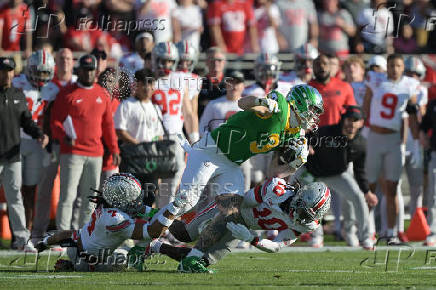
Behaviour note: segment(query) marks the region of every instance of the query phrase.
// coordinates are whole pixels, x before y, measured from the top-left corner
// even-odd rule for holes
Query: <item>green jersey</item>
[[[238,164],[240,164],[256,154],[264,154],[285,146],[290,139],[300,137],[301,128],[290,128],[289,123],[290,107],[284,96],[277,92],[271,92],[269,96],[277,101],[278,105],[280,111],[268,117],[262,116],[256,112],[250,110],[238,112],[229,118],[224,124],[212,131],[211,135],[217,146],[228,159]]]

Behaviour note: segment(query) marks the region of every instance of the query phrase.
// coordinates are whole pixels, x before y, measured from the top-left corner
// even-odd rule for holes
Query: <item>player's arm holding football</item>
[[[250,110],[254,111],[262,115],[264,115],[274,113],[278,113],[279,111],[279,107],[277,101],[272,98],[253,96],[247,96],[238,100],[238,106],[245,111]]]

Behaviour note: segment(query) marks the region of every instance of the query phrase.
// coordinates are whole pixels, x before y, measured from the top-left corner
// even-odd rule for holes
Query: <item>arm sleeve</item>
[[[118,107],[116,112],[114,116],[114,125],[115,129],[126,130],[127,130],[127,106],[128,108],[127,104],[128,103],[122,102]]]
[[[260,193],[262,185],[260,184],[256,185],[256,186],[245,193],[243,202],[245,207],[253,207],[257,205],[262,202],[262,200],[261,193]]]
[[[111,103],[109,98],[105,98],[106,100],[106,109],[103,116],[102,123],[102,128],[103,138],[105,143],[108,148],[110,153],[114,154],[115,153],[119,154],[119,150],[117,141],[117,137],[115,131],[112,113]]]
[[[59,141],[63,140],[66,134],[64,129],[63,124],[68,114],[68,110],[69,106],[68,102],[67,95],[63,94],[64,93],[59,93],[59,94],[53,103],[53,106],[51,112],[51,120],[50,124],[53,138]]]
[[[369,190],[369,184],[367,178],[366,179],[365,162],[366,154],[364,141],[363,138],[360,138],[361,142],[363,143],[359,144],[358,152],[359,152],[357,157],[353,162],[353,166],[354,176],[359,186],[359,187],[363,193],[367,193]]]
[[[21,100],[20,103],[20,113],[21,111],[20,120],[20,125],[23,129],[24,132],[29,135],[34,139],[35,139],[39,138],[43,136],[43,132],[42,131],[32,119],[31,113],[28,109],[26,100],[24,95],[20,90],[18,93]]]

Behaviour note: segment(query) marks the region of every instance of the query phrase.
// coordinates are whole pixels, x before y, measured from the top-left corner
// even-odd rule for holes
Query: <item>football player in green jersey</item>
[[[222,125],[203,137],[189,149],[186,168],[183,174],[178,194],[183,191],[189,196],[194,196],[191,203],[187,204],[183,212],[188,212],[197,204],[203,192],[204,187],[209,184],[216,195],[217,206],[224,212],[230,212],[239,205],[243,198],[244,190],[244,177],[239,165],[252,156],[273,151],[277,151],[271,163],[268,177],[278,177],[283,178],[294,172],[307,161],[308,150],[307,141],[304,137],[305,130],[311,130],[316,129],[319,115],[323,113],[323,104],[322,97],[316,89],[308,85],[297,85],[285,97],[277,91],[272,91],[264,98],[260,97],[248,96],[239,100],[238,105],[244,110],[233,115]],[[180,225],[176,225],[171,232],[177,239],[185,241],[189,239],[189,235]],[[160,211],[171,210],[171,203]],[[201,218],[200,211],[195,218]]]

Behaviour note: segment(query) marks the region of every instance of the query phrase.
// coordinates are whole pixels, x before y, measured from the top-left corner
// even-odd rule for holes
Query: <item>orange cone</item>
[[[2,239],[9,240],[13,237],[10,230],[8,217],[7,212],[7,205],[6,200],[4,194],[3,188],[4,187],[0,186],[0,238]]]
[[[58,168],[58,173],[54,181],[52,192],[51,204],[50,213],[50,219],[54,220],[56,217],[57,206],[59,201],[60,191],[60,183],[59,170]]]
[[[421,241],[425,240],[430,231],[423,209],[424,208],[416,208],[416,210],[412,219],[409,227],[406,232],[407,237],[411,241]]]

